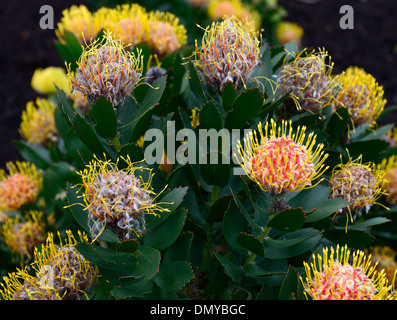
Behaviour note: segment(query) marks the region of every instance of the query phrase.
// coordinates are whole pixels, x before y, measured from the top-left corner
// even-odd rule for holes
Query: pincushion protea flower
[[[59,293],[53,288],[43,286],[34,275],[33,277],[27,270],[27,266],[23,269],[19,269],[15,272],[10,273],[2,278],[4,283],[0,283],[3,288],[0,292],[0,296],[5,300],[61,300]]]
[[[56,93],[56,89],[55,85],[62,90],[66,92],[69,88],[69,80],[67,76],[64,68],[51,66],[46,68],[37,68],[34,72],[31,81],[31,87],[37,92],[41,94],[50,95]]]
[[[338,244],[336,250],[331,246],[331,254],[328,256],[328,248],[323,248],[322,254],[317,254],[317,263],[315,254],[312,255],[312,262],[309,264],[304,262],[306,276],[304,281],[301,276],[300,279],[304,287],[306,297],[315,300],[385,300],[389,298],[392,285],[389,285],[383,270],[379,272],[375,270],[377,263],[371,266],[370,256],[366,256],[363,251],[358,250],[352,254],[352,262],[349,262],[350,252],[346,246],[340,248]]]
[[[134,3],[135,4],[124,4],[112,10],[108,10],[106,16],[108,22],[106,24],[106,29],[116,36],[117,38],[121,38],[126,49],[131,49],[137,45],[144,42],[146,39],[146,34],[148,26],[148,15],[144,7]]]
[[[329,183],[330,185],[330,197],[341,197],[350,203],[348,206],[339,210],[339,213],[346,212],[346,210],[349,215],[352,222],[356,216],[360,216],[364,208],[367,214],[369,210],[379,197],[386,192],[384,190],[384,185],[386,181],[384,178],[385,173],[381,168],[373,163],[362,164],[362,155],[355,160],[350,159],[346,164],[342,163],[336,166],[332,171]],[[354,210],[355,216],[351,215]]]
[[[148,22],[146,37],[146,43],[152,51],[162,57],[169,55],[184,46],[187,42],[187,34],[186,29],[183,25],[179,23],[179,18],[169,12],[155,11],[151,11],[148,15],[147,24]]]
[[[29,101],[26,105],[26,109],[22,113],[22,121],[20,125],[19,131],[23,139],[31,143],[47,146],[52,142],[57,141],[58,133],[55,123],[54,113],[57,106],[50,100],[42,98],[37,98],[35,102]]]
[[[277,26],[276,33],[277,40],[282,44],[285,44],[294,41],[300,41],[304,33],[304,31],[302,27],[296,23],[292,22],[288,22],[286,21],[281,23]]]
[[[207,11],[208,16],[213,20],[218,20],[226,17],[230,18],[234,16],[245,23],[250,23],[257,31],[261,24],[261,16],[258,11],[249,5],[239,0],[210,0],[208,4]]]
[[[51,288],[56,290],[62,299],[77,299],[86,294],[87,290],[91,287],[97,278],[98,274],[98,270],[96,266],[88,261],[79,253],[75,247],[78,243],[87,241],[87,235],[79,233],[80,241],[77,241],[70,230],[66,230],[67,237],[63,244],[59,232],[58,235],[60,241],[59,245],[54,243],[53,234],[51,233],[47,236],[46,243],[40,249],[36,248],[34,262],[32,265],[36,272],[36,277],[42,286]]]
[[[240,164],[250,179],[254,181],[265,191],[270,192],[271,195],[279,195],[288,192],[296,192],[313,186],[312,181],[320,177],[326,169],[324,162],[328,155],[323,152],[323,144],[316,145],[316,136],[313,132],[308,135],[306,140],[306,126],[298,127],[295,134],[293,132],[292,125],[292,121],[282,121],[281,126],[277,125],[272,118],[270,122],[266,122],[264,128],[260,122],[258,126],[259,138],[256,132],[251,132],[244,139],[244,144],[238,143],[238,148],[242,161]]]
[[[38,195],[42,188],[42,171],[37,169],[35,165],[28,162],[24,162],[16,161],[14,165],[13,161],[6,164],[8,171],[8,175],[4,169],[0,169],[0,210],[9,210],[7,211],[19,210],[22,205],[34,203],[37,199]]]
[[[364,69],[356,67],[349,67],[341,74],[336,77],[336,81],[340,84],[341,89],[337,96],[335,104],[336,108],[341,107],[346,107],[350,116],[351,124],[353,128],[362,124],[367,123],[373,124],[382,112],[387,101],[383,97],[384,92],[383,87],[378,84],[373,76],[365,72]]]
[[[91,161],[85,170],[78,172],[82,176],[83,184],[83,198],[89,219],[91,236],[97,238],[108,224],[120,238],[129,239],[135,235],[138,236],[146,231],[145,220],[145,214],[156,214],[160,212],[168,211],[168,209],[162,208],[160,203],[155,202],[157,196],[151,187],[151,182],[153,175],[150,169],[142,167],[131,162],[129,158],[123,159],[128,165],[125,169],[121,170],[118,167],[119,157],[116,163],[107,160],[103,161],[98,159]],[[146,180],[139,176],[140,173],[149,175]]]
[[[32,256],[35,244],[44,241],[45,237],[44,230],[45,227],[43,217],[43,211],[31,210],[24,217],[22,221],[19,215],[17,217],[7,219],[2,228],[2,234],[6,244],[11,251],[19,254],[22,258],[26,257],[30,259]]]
[[[288,64],[283,65],[278,78],[278,88],[281,94],[284,95],[290,92],[289,97],[295,103],[297,110],[307,110],[313,112],[317,112],[333,102],[335,97],[338,86],[336,82],[331,76],[333,65],[327,52],[323,50],[316,52],[310,52],[307,56],[303,56],[304,50],[297,55],[293,61]]]
[[[111,33],[105,32],[103,39],[99,39],[84,49],[82,55],[79,59],[75,77],[69,69],[68,75],[72,82],[72,91],[76,90],[85,95],[91,103],[101,96],[106,97],[115,107],[122,102],[129,96],[140,79],[142,72],[142,61],[143,57],[138,54],[138,56],[131,52],[125,50],[120,40],[115,40]]]
[[[75,247],[79,242],[87,241],[86,235],[79,233],[80,241],[78,242],[70,230],[66,230],[67,237],[63,244],[59,233],[60,244],[55,244],[52,233],[48,234],[45,245],[44,243],[40,249],[35,248],[35,255],[34,260],[31,266],[36,273],[35,277],[28,273],[26,268],[22,270],[17,269],[17,272],[14,272],[3,278],[5,283],[1,284],[3,288],[0,293],[5,300],[62,300],[79,299],[82,297],[88,298],[87,291],[93,284],[97,278],[98,274],[98,268],[88,261],[79,253]]]
[[[62,13],[61,21],[57,24],[57,28],[55,31],[57,37],[60,42],[64,44],[65,31],[71,32],[77,39],[80,43],[80,44],[84,45],[94,39],[102,28],[101,19],[96,19],[94,15],[90,12],[86,6],[82,5],[77,6],[73,4],[69,9],[65,9]]]
[[[383,269],[388,280],[392,285],[396,285],[395,280],[397,269],[397,264],[396,260],[397,252],[391,248],[387,246],[374,246],[364,251],[367,255],[371,254],[371,261],[374,263],[378,263],[376,267],[379,273]]]
[[[216,91],[221,92],[224,86],[230,81],[237,90],[244,86],[247,81],[251,80],[251,75],[253,70],[260,62],[260,43],[257,32],[253,28],[234,17],[230,17],[220,22],[214,23],[205,29],[205,31],[200,48],[196,44],[195,59],[194,63],[198,68],[199,73],[202,79],[210,84]]]

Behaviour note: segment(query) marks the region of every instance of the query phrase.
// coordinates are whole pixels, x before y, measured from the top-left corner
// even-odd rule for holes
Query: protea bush
[[[380,125],[378,120],[388,114],[389,108],[380,84],[358,65],[336,75],[330,54],[323,48],[300,48],[301,31],[292,36],[281,34],[282,10],[272,1],[255,1],[248,7],[237,1],[211,1],[179,1],[180,7],[172,13],[162,9],[162,1],[148,1],[146,7],[136,4],[96,9],[76,5],[65,11],[57,26],[55,48],[65,63],[65,70],[46,69],[36,73],[31,88],[42,95],[36,102],[30,101],[21,116],[20,140],[14,142],[25,161],[9,163],[0,173],[1,275],[0,297],[11,300],[110,299],[152,300],[157,299],[205,300],[228,299],[276,300],[299,299],[395,299],[396,199],[396,142],[394,125]],[[215,7],[223,9],[223,17],[213,17]]]

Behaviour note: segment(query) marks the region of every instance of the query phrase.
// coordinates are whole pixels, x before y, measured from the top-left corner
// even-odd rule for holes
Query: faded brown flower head
[[[384,175],[384,171],[372,163],[362,164],[361,161],[361,156],[354,161],[350,159],[347,164],[340,164],[333,169],[330,179],[330,196],[334,198],[339,196],[349,202],[349,205],[344,209],[340,209],[340,212],[347,210],[352,222],[356,215],[358,218],[364,208],[367,214],[369,210],[376,201],[384,192],[383,188],[385,183]],[[355,216],[353,216],[351,211],[355,211]]]
[[[117,236],[122,239],[129,239],[142,234],[146,231],[145,218],[145,214],[157,214],[156,212],[168,211],[168,209],[163,209],[155,200],[157,196],[151,187],[152,174],[150,170],[134,164],[128,158],[124,160],[128,163],[128,167],[122,170],[118,169],[117,165],[118,159],[116,163],[94,159],[84,170],[79,173],[82,177],[83,183],[83,195],[85,210],[87,210],[91,235],[94,238],[98,237],[103,231],[106,225],[116,232]],[[140,177],[138,173],[146,171],[150,176],[147,181]]]
[[[298,110],[308,110],[313,112],[317,112],[333,102],[336,94],[337,83],[330,77],[333,65],[327,52],[323,51],[313,52],[306,56],[301,56],[302,52],[291,62],[283,66],[278,78],[278,87],[282,96],[290,92],[289,98],[294,102]]]
[[[205,29],[205,33],[200,47],[198,47],[196,42],[195,60],[194,62],[198,69],[201,78],[209,84],[215,90],[220,92],[227,83],[230,81],[237,90],[244,86],[247,81],[251,80],[252,71],[260,62],[260,43],[257,32],[250,24],[245,24],[236,18],[232,17],[213,24]]]
[[[131,52],[124,49],[121,41],[113,39],[111,34],[105,32],[105,37],[101,40],[99,39],[84,49],[83,53],[78,62],[75,77],[69,69],[69,76],[72,82],[72,92],[75,90],[81,92],[92,103],[101,96],[106,97],[115,107],[125,100],[130,94],[139,81],[142,73],[142,56],[138,55],[137,57]]]

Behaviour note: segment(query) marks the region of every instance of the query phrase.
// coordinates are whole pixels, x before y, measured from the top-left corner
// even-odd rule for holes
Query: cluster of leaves
[[[293,128],[303,125],[317,134],[317,143],[323,143],[329,156],[325,163],[331,168],[324,174],[326,179],[315,187],[285,196],[290,209],[275,214],[269,211],[271,197],[246,177],[233,174],[235,163],[225,164],[176,163],[168,174],[160,169],[158,164],[148,165],[155,173],[152,186],[157,193],[167,186],[158,201],[166,203],[169,210],[159,217],[149,216],[146,220],[146,234],[136,239],[121,241],[107,228],[95,243],[81,243],[76,247],[84,257],[99,267],[101,278],[88,295],[92,299],[303,299],[302,288],[297,276],[303,273],[302,265],[318,247],[337,244],[363,249],[377,242],[384,244],[393,243],[397,236],[397,232],[390,221],[397,210],[393,208],[388,211],[376,206],[369,214],[346,226],[345,216],[334,221],[335,213],[348,204],[341,198],[329,198],[328,174],[334,166],[347,158],[346,147],[353,159],[362,154],[363,160],[379,163],[381,159],[395,152],[382,138],[392,126],[386,126],[373,130],[364,125],[351,132],[349,142],[345,138],[349,122],[347,109],[341,108],[336,115],[328,107],[321,116],[307,112],[297,112],[291,116]],[[192,62],[188,59],[190,52],[185,48],[160,61],[167,72],[150,86],[142,85],[135,88],[133,95],[115,110],[109,101],[101,98],[91,105],[88,114],[80,113],[73,108],[65,93],[57,88],[58,106],[55,112],[56,125],[60,136],[57,142],[46,148],[21,141],[15,142],[21,155],[44,171],[44,196],[47,212],[54,212],[55,222],[49,226],[55,230],[73,229],[89,231],[87,213],[80,204],[83,200],[72,186],[81,182],[77,173],[95,156],[115,160],[121,156],[129,156],[132,161],[144,161],[144,149],[150,142],[146,140],[143,149],[137,142],[149,128],[158,128],[167,138],[167,121],[175,121],[176,129],[188,128],[198,133],[199,129],[215,130],[254,129],[259,121],[270,119],[287,97],[281,97],[268,82],[264,81],[259,87],[255,81],[238,91],[229,82],[219,94],[202,82]],[[271,79],[276,77],[287,54],[285,47],[262,44],[261,64],[256,73],[259,79]],[[71,61],[79,56],[81,48],[72,34],[67,34],[65,46],[57,48]],[[192,125],[190,117],[193,107],[199,110],[199,124],[195,129]],[[147,48],[140,46],[146,60],[150,54]],[[293,44],[288,44],[288,52],[295,50]],[[120,145],[110,143],[116,136]],[[269,231],[266,237],[261,236],[265,228]],[[220,150],[214,157],[223,158]],[[66,191],[66,198],[58,197]]]

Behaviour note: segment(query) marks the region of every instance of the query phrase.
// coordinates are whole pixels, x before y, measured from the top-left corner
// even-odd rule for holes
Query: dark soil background
[[[397,105],[397,2],[390,0],[343,1],[335,0],[279,0],[279,2],[288,12],[287,20],[294,21],[300,24],[305,30],[305,35],[303,39],[303,46],[316,48],[323,47],[329,52],[334,62],[334,73],[339,73],[351,65],[360,66],[373,75],[384,88],[388,106]],[[37,95],[31,88],[30,83],[34,70],[39,67],[56,66],[64,66],[52,42],[56,39],[54,30],[40,30],[39,22],[41,17],[39,10],[42,5],[49,4],[54,8],[55,22],[59,21],[62,14],[62,10],[74,4],[86,3],[82,1],[62,0],[58,1],[32,0],[7,0],[2,2],[2,9],[0,16],[0,84],[0,168],[4,168],[7,161],[22,160],[12,141],[20,138],[18,131],[22,111],[25,107],[27,101],[36,99]],[[342,30],[339,26],[339,21],[342,16],[339,12],[340,7],[345,4],[350,4],[354,10],[354,30]],[[393,113],[387,119],[383,119],[380,123],[388,123],[397,122],[397,114]]]

